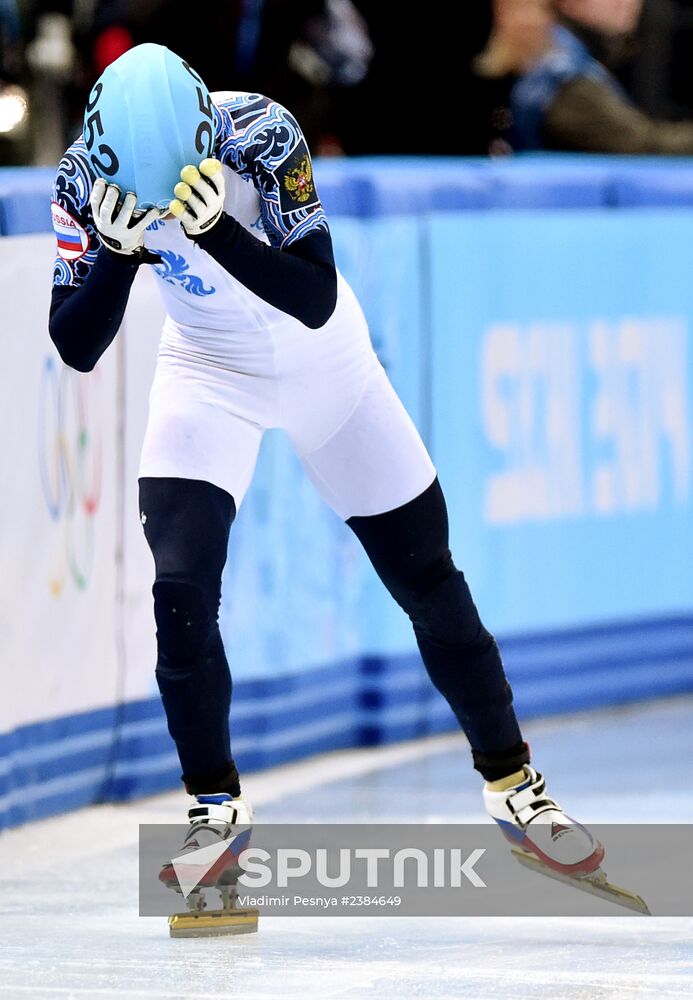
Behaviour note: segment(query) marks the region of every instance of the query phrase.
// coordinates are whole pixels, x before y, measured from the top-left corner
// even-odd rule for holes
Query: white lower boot
[[[551,869],[563,875],[578,877],[591,873],[599,867],[604,856],[604,848],[592,835],[589,830],[569,817],[556,802],[546,794],[544,778],[529,765],[524,765],[525,780],[503,791],[492,791],[488,787],[484,789],[484,800],[487,811],[498,824],[506,838],[514,845],[533,854]]]

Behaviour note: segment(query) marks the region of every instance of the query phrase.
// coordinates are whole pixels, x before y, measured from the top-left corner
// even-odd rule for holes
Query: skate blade
[[[550,868],[533,854],[519,847],[511,848],[512,853],[521,864],[536,872],[626,908],[640,913],[644,915],[651,915],[649,908],[641,896],[608,882],[605,873],[599,869],[590,875],[579,877],[573,877],[559,873]]]
[[[257,931],[259,911],[255,909],[222,910],[206,910],[198,913],[188,912],[169,916],[169,926],[170,936],[175,938],[229,935],[252,933]]]

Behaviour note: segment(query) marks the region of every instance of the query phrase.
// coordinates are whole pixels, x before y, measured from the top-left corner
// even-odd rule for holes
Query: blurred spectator
[[[495,0],[494,28],[488,46],[476,62],[478,73],[496,79],[512,73],[517,77],[510,95],[512,122],[510,137],[513,148],[528,150],[545,149],[638,154],[693,154],[693,122],[660,122],[648,116],[634,105],[614,74],[593,57],[585,37],[579,37],[582,28],[586,28],[608,45],[624,38],[635,30],[643,0],[514,0]]]

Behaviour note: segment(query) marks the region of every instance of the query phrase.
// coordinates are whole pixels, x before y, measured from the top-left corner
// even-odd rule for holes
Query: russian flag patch
[[[82,257],[88,251],[90,243],[89,236],[84,227],[71,216],[69,212],[56,202],[52,202],[51,207],[53,227],[56,233],[58,256],[67,261],[74,261]]]

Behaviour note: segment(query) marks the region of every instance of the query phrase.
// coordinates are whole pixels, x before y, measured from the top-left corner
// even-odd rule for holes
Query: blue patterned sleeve
[[[79,286],[84,282],[95,261],[101,244],[93,223],[89,203],[94,178],[87,161],[82,140],[77,140],[64,155],[59,164],[52,192],[52,220],[57,242],[53,281],[54,286]]]
[[[256,94],[236,94],[217,105],[218,157],[247,180],[251,180],[260,196],[263,226],[271,245],[275,247],[286,248],[307,235],[319,232],[330,234],[327,220],[317,192],[309,150],[299,125],[290,113],[278,103]]]

